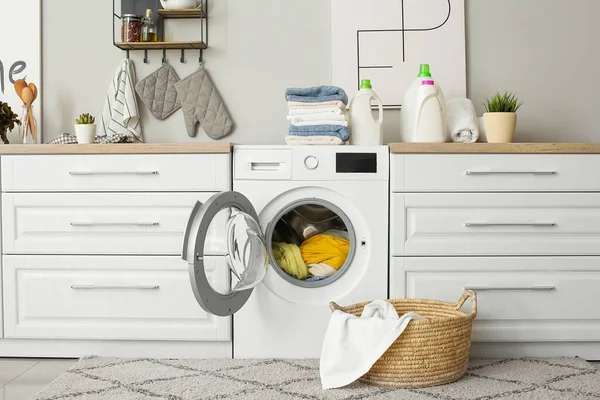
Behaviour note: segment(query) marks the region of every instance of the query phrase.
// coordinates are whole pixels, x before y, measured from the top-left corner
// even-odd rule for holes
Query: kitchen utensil
[[[26,81],[21,79],[15,81],[14,85],[15,91],[19,97],[20,98],[22,99],[22,92],[24,88],[28,86]]]
[[[22,98],[26,108],[26,118],[28,121],[29,129],[33,138],[34,134],[34,125],[33,116],[31,110],[31,104],[34,98],[33,92],[28,86],[22,89]],[[25,134],[26,137],[26,131]]]
[[[36,100],[38,95],[38,91],[37,86],[33,83],[29,83],[29,87],[32,91],[33,95],[33,99],[32,103]]]

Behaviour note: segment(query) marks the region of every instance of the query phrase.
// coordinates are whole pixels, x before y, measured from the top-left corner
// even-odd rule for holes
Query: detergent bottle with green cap
[[[429,64],[421,64],[418,76],[409,87],[406,91],[402,105],[400,117],[401,121],[401,142],[446,142],[446,128],[445,115],[446,107],[444,95],[442,89],[433,78],[431,73]],[[436,127],[435,132],[428,132],[423,130],[423,122],[431,118],[436,121],[441,121],[441,132]],[[431,104],[439,104],[441,116],[434,111],[437,107],[431,106]],[[428,117],[430,112],[434,112],[434,116]],[[427,92],[427,96],[423,97],[423,92]],[[431,126],[438,126],[438,122]],[[427,100],[427,105],[422,104]],[[416,127],[421,127],[418,131]]]
[[[350,130],[350,143],[354,145],[379,145],[383,144],[383,105],[381,100],[373,90],[370,80],[366,79],[361,81],[360,91],[354,97],[349,106],[349,110],[350,120],[349,124]],[[374,119],[372,108],[373,103],[378,106],[378,118]]]

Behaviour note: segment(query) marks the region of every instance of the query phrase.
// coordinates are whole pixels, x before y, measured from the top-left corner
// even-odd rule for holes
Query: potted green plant
[[[486,112],[483,116],[486,135],[489,143],[510,143],[514,141],[515,133],[517,122],[517,111],[523,104],[514,93],[504,92],[504,94],[497,93],[490,99],[486,99],[484,105]]]
[[[21,121],[19,120],[18,115],[14,113],[8,103],[0,102],[0,137],[4,144],[10,144],[7,135],[8,131],[12,131],[16,125],[21,125]]]
[[[78,143],[81,144],[88,144],[93,143],[96,135],[96,131],[95,118],[89,114],[81,114],[79,118],[76,120],[75,131]]]

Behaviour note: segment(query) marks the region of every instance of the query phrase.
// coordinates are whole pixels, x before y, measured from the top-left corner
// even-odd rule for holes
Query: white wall
[[[282,143],[288,127],[284,95],[285,87],[317,85],[331,81],[329,10],[329,0],[209,0],[210,16],[209,49],[205,52],[206,68],[223,97],[236,125],[234,133],[223,140],[239,143]],[[114,71],[126,53],[112,46],[112,0],[43,0],[44,114],[44,140],[48,141],[63,131],[72,131],[75,118],[81,111],[101,115],[105,95]],[[187,136],[181,110],[162,122],[155,120],[140,103],[143,113],[143,120],[146,142],[159,142],[212,141],[202,132],[192,139]],[[131,52],[139,79],[145,76],[161,66],[162,51],[149,52],[150,64],[143,64],[143,52]],[[171,63],[181,79],[198,68],[198,52],[186,52],[187,64],[179,64],[180,51],[168,52]],[[180,38],[187,39],[190,32],[181,32]],[[174,20],[166,23],[175,24],[189,22]]]
[[[599,141],[600,135],[596,126],[599,85],[595,75],[600,64],[595,23],[600,11],[600,0],[466,0],[468,72],[468,92],[481,112],[483,99],[498,90],[514,90],[526,103],[519,114],[517,141]],[[287,130],[284,90],[289,86],[306,86],[330,83],[331,76],[329,0],[210,0],[210,49],[205,52],[206,66],[222,95],[237,125],[235,133],[224,140],[238,143],[282,143]],[[114,70],[125,54],[111,45],[111,0],[43,0],[44,110],[44,139],[48,141],[62,131],[70,131],[76,114],[83,112],[101,113],[104,95]],[[181,111],[160,123],[144,112],[145,140],[152,142],[210,141],[202,131],[193,140],[186,135]],[[143,65],[141,52],[133,56],[139,77],[143,77],[160,66],[162,52],[150,52],[151,64]],[[197,54],[187,53],[188,65],[180,65],[177,51],[169,54],[172,64],[182,78],[196,69]],[[386,112],[386,141],[398,141],[398,111]]]

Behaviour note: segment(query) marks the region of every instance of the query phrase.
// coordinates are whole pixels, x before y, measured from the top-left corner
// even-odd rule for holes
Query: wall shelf
[[[180,63],[186,63],[185,52],[189,50],[195,50],[199,51],[199,62],[203,63],[203,51],[208,48],[208,0],[201,0],[199,8],[191,9],[162,9],[159,0],[120,0],[120,6],[117,8],[117,0],[113,0],[113,45],[127,53],[127,59],[130,55],[130,51],[144,51],[143,63],[149,63],[148,52],[152,50],[162,50],[162,60],[164,64],[167,60],[167,50],[181,50]],[[173,40],[157,42],[128,42],[118,41],[117,37],[122,40],[121,35],[121,28],[122,22],[121,15],[131,13],[140,14],[144,14],[146,9],[151,9],[157,17],[156,23],[158,30],[159,38],[164,37],[164,24],[167,19],[197,19],[199,31],[198,40],[190,41],[181,41]]]
[[[189,50],[193,49],[200,50],[206,49],[207,47],[206,43],[199,41],[174,41],[172,42],[116,42],[115,46],[123,50],[161,50],[165,49],[170,50],[174,49]]]
[[[206,15],[202,9],[198,8],[194,9],[159,9],[158,12],[163,18],[178,19],[187,19],[202,18],[206,18]]]

